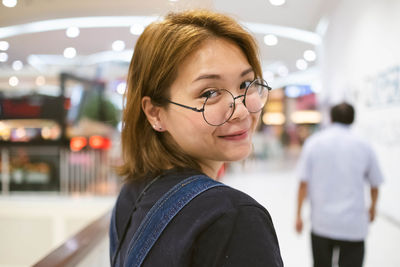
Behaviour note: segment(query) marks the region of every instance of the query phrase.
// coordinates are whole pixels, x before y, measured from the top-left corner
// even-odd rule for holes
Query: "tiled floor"
[[[231,166],[228,172],[222,181],[249,194],[268,209],[273,219],[280,244],[282,256],[286,267],[312,267],[312,262],[309,233],[310,225],[307,217],[308,211],[308,206],[306,205],[304,210],[305,228],[302,234],[298,235],[294,229],[294,221],[297,187],[297,182],[293,166],[294,161],[280,161],[271,162],[248,162],[244,165],[235,164]],[[366,248],[365,267],[400,267],[400,228],[392,223],[383,216],[378,214],[376,220],[371,224],[368,238],[366,244]]]

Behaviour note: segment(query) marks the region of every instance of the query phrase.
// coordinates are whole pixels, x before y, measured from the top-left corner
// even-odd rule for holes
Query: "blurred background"
[[[63,259],[63,266],[108,266],[107,221],[122,181],[112,170],[120,161],[120,119],[127,72],[136,41],[145,26],[172,11],[194,8],[206,8],[232,15],[255,36],[259,45],[264,78],[273,88],[258,131],[254,137],[254,155],[244,162],[227,165],[221,180],[250,194],[272,213],[286,267],[311,266],[311,255],[308,232],[298,235],[294,231],[295,202],[297,185],[295,166],[303,143],[307,137],[329,124],[329,106],[346,100],[356,107],[356,120],[352,128],[371,143],[377,154],[385,179],[379,198],[377,219],[369,230],[365,267],[400,266],[400,165],[400,16],[400,0],[252,0],[242,1],[220,0],[113,0],[2,0],[0,9],[0,266],[31,266],[43,259]]]

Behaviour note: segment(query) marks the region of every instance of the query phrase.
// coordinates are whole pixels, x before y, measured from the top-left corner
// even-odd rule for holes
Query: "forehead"
[[[249,68],[250,66],[246,56],[240,47],[232,41],[220,38],[213,38],[204,41],[197,50],[187,56],[178,68],[178,73],[177,80],[184,79],[188,81],[193,81],[199,76],[213,74],[218,75],[222,78],[225,78],[240,75],[244,70]]]

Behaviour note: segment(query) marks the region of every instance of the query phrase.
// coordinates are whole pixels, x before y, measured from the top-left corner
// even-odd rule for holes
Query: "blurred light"
[[[274,80],[274,73],[271,71],[268,70],[263,72],[263,77],[265,81],[266,79],[267,83],[272,83]]]
[[[303,59],[298,59],[296,62],[296,66],[299,70],[303,70],[307,69],[308,65],[306,61]]]
[[[25,128],[20,127],[22,128],[17,128],[15,132],[16,138],[18,139],[22,139],[26,137],[27,133],[25,129]]]
[[[10,8],[15,7],[17,4],[17,0],[2,0],[3,5]]]
[[[291,119],[293,123],[300,124],[306,124],[310,123],[314,124],[322,122],[321,121],[321,116],[320,112],[311,110],[307,110],[303,111],[296,111],[291,114]]]
[[[8,54],[3,52],[1,53],[0,54],[0,62],[6,62],[8,59]]]
[[[8,50],[9,46],[9,43],[6,41],[0,41],[0,50],[4,51]]]
[[[46,81],[44,76],[39,76],[35,79],[37,80],[35,81],[37,86],[41,86],[45,85]]]
[[[76,49],[72,47],[69,47],[65,49],[63,53],[64,57],[67,58],[73,58],[75,57],[77,52],[76,53]]]
[[[13,87],[17,86],[19,83],[19,81],[17,77],[15,76],[13,76],[9,78],[9,85]]]
[[[85,137],[72,137],[70,141],[70,149],[73,151],[79,151],[87,145],[87,141]]]
[[[6,140],[6,141],[10,139],[11,134],[11,130],[5,123],[0,121],[0,140]]]
[[[280,112],[268,112],[264,114],[262,118],[264,124],[269,125],[282,125],[285,123],[286,119],[284,114]]]
[[[116,89],[119,94],[123,95],[125,93],[126,87],[126,83],[124,82],[122,82],[117,85],[117,89]]]
[[[91,136],[89,139],[89,144],[91,148],[96,149],[106,149],[110,148],[111,144],[110,140],[107,138],[100,136]]]
[[[80,32],[79,28],[77,27],[73,27],[75,26],[67,28],[66,32],[66,36],[70,38],[75,38],[79,36]]]
[[[41,135],[43,139],[48,140],[46,139],[50,139],[51,135],[51,129],[48,127],[43,127],[41,131]]]
[[[130,33],[134,35],[140,35],[144,30],[144,26],[140,24],[133,24],[130,28]]]
[[[282,77],[286,77],[289,73],[289,71],[287,67],[283,65],[281,66],[279,66],[277,70],[278,74]]]
[[[169,0],[169,2],[178,2],[180,0]]]
[[[284,4],[285,4],[286,1],[284,0],[269,0],[269,1],[271,4],[272,5],[276,6],[280,6]]]
[[[117,40],[112,43],[112,48],[113,50],[118,52],[119,51],[123,51],[125,47],[125,42],[121,40]]]
[[[275,35],[271,34],[269,34],[264,36],[264,43],[269,46],[274,46],[278,43],[278,39]]]
[[[312,50],[306,50],[303,55],[304,59],[310,62],[315,61],[316,59],[316,53]]]
[[[23,64],[22,61],[18,60],[14,61],[12,64],[12,68],[16,71],[18,71],[22,69],[23,68]]]

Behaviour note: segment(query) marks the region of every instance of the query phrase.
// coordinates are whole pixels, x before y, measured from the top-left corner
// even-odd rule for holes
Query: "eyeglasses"
[[[271,90],[266,81],[258,78],[250,82],[246,82],[241,85],[240,89],[245,89],[244,94],[235,97],[231,92],[225,89],[216,89],[212,88],[207,91],[204,95],[206,98],[201,109],[185,105],[168,100],[169,103],[198,112],[202,112],[203,118],[209,125],[216,126],[220,126],[229,120],[232,116],[235,110],[235,100],[244,97],[242,102],[250,113],[256,113],[262,110],[268,98],[269,91]]]

